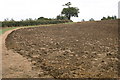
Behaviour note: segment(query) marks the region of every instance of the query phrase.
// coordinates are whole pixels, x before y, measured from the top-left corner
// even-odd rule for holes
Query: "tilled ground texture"
[[[32,65],[33,69],[37,71],[38,77],[42,77],[46,75],[49,75],[46,77],[59,78],[114,78],[118,77],[118,71],[119,73],[118,66],[118,61],[119,63],[118,56],[118,21],[116,20],[110,20],[106,21],[88,22],[87,22],[71,24],[62,24],[51,26],[47,26],[32,28],[21,29],[14,31],[7,37],[6,42],[6,46],[8,49],[12,49],[16,52],[27,58],[28,60],[32,62],[33,66]],[[39,71],[39,69],[41,69],[44,71]]]

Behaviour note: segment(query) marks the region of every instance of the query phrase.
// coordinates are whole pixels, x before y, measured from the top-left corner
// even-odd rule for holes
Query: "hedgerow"
[[[60,20],[54,19],[52,20],[32,20],[18,21],[3,21],[2,23],[2,27],[10,27],[15,26],[13,27],[26,26],[38,25],[47,24],[55,24],[62,23],[73,22],[70,20]]]

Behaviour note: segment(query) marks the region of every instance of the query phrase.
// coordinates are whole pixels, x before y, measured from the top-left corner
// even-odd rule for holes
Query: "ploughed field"
[[[16,52],[25,57],[30,61],[32,62],[32,66],[33,70],[36,70],[38,77],[42,77],[46,75],[49,75],[46,77],[59,78],[107,78],[118,77],[118,72],[120,71],[118,68],[118,40],[118,21],[116,20],[110,20],[106,21],[86,22],[70,24],[62,24],[50,26],[37,27],[33,28],[29,28],[21,29],[14,31],[9,35],[8,36],[6,40],[6,48],[11,49]],[[40,68],[41,69],[43,70],[41,72]]]

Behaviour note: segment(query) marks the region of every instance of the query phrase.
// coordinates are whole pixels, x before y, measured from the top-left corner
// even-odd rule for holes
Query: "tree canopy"
[[[66,16],[70,21],[71,17],[78,17],[79,9],[76,7],[70,7],[71,3],[69,2],[67,3],[63,6],[68,6],[68,8],[63,8],[62,12],[60,13]]]

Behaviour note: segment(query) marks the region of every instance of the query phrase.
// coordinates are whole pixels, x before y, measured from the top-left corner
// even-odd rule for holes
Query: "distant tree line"
[[[109,17],[104,17],[100,20],[116,20],[118,18],[115,16],[111,16],[113,17],[107,16]]]
[[[50,19],[42,17],[39,18],[34,20],[30,18],[25,20],[17,21],[16,21],[12,19],[11,20],[5,19],[2,23],[2,27],[10,27],[15,26],[13,27],[24,26],[29,26],[36,25],[49,24],[56,24],[60,23],[73,22],[71,20],[63,19],[64,20],[56,19]]]
[[[92,18],[90,19],[88,20],[90,21],[96,21]]]
[[[100,20],[116,20],[117,18],[117,16],[111,16],[113,17],[107,16],[109,17],[104,17]],[[89,21],[96,21],[92,18],[90,18]],[[84,22],[86,20],[82,19],[81,22]]]

